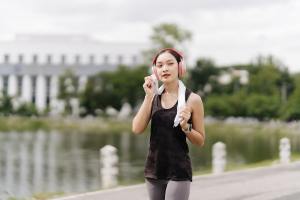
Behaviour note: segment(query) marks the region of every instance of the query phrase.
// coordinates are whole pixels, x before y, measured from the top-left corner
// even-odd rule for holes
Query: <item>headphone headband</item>
[[[152,61],[152,65],[155,65],[155,63],[157,59],[158,56],[163,52],[168,51],[172,51],[179,55],[180,57],[180,61],[183,61],[183,54],[175,49],[173,48],[164,48],[160,50],[154,57]]]

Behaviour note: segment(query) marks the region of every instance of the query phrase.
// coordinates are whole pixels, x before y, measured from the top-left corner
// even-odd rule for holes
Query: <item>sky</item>
[[[217,65],[224,65],[248,63],[254,60],[259,55],[272,55],[278,59],[287,66],[290,72],[300,72],[300,0],[294,0],[179,0],[153,0],[149,1],[135,0],[8,0],[0,0],[0,39],[4,40],[12,38],[16,34],[72,34],[89,35],[103,41],[148,43],[153,26],[162,23],[176,23],[179,27],[189,30],[193,36],[192,40],[186,44],[186,50],[185,54],[194,60],[201,57],[213,59]]]

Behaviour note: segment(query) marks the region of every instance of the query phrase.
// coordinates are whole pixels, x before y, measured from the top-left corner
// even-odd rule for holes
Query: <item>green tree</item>
[[[250,81],[248,86],[250,94],[251,93],[256,93],[270,95],[278,94],[279,92],[278,86],[277,83],[279,82],[280,78],[280,74],[278,70],[273,66],[263,66],[258,72],[257,74],[250,75]]]
[[[24,103],[20,105],[15,112],[17,115],[24,116],[38,116],[39,114],[37,109],[35,105],[31,103]]]
[[[228,117],[232,116],[239,117],[243,117],[247,116],[247,105],[245,104],[245,100],[247,96],[243,90],[232,95],[224,94],[215,94],[209,95],[204,103],[205,107],[205,112],[209,115],[216,117]]]
[[[12,114],[13,114],[14,110],[13,112],[12,98],[5,94],[0,98],[0,112],[1,114],[6,116]]]
[[[281,93],[282,87],[287,87],[286,89],[287,95],[289,94],[292,84],[292,80],[290,77],[286,67],[273,57],[272,56],[264,57],[260,56],[259,58],[258,56],[256,63],[252,64],[252,69],[250,69],[250,80],[248,85],[248,89],[249,93],[257,93],[267,95],[280,95]]]
[[[71,99],[73,98],[77,98],[78,96],[78,78],[77,78],[72,70],[68,69],[59,77],[59,91],[58,98],[65,101],[65,112],[69,114],[72,112]]]
[[[159,49],[166,48],[178,48],[182,49],[184,45],[184,43],[191,40],[192,38],[192,33],[189,31],[180,27],[176,24],[172,23],[160,23],[162,24],[155,25],[153,28],[152,33],[150,37],[150,40],[152,44],[152,48],[143,52],[145,63],[150,63],[153,56]]]
[[[128,67],[124,66],[120,66],[116,71],[112,72],[102,72],[94,76],[90,77],[87,83],[86,87],[84,91],[80,97],[80,104],[86,109],[86,114],[90,114],[95,115],[95,111],[98,109],[104,109],[109,106],[111,106],[117,109],[120,109],[123,103],[128,102],[133,108],[142,97],[143,97],[144,93],[142,86],[145,77],[148,73],[149,66],[140,66],[133,68]]]
[[[205,111],[206,115],[217,117],[222,117],[222,118],[226,117],[231,116],[232,110],[232,109],[229,104],[229,99],[228,95],[211,95],[204,101]]]
[[[295,85],[286,67],[282,63],[271,56],[265,57],[260,56],[255,63],[225,67],[218,67],[219,73],[229,71],[233,69],[240,69],[248,70],[249,74],[249,83],[245,85],[240,84],[238,77],[232,79],[231,83],[224,85],[218,84],[216,80],[214,79],[202,77],[200,79],[211,84],[212,80],[216,82],[211,93],[206,98],[206,113],[216,116],[226,117],[229,116],[239,116],[246,117],[244,116],[254,117],[262,120],[274,118],[278,118],[282,114],[284,119],[293,119],[298,116],[298,111],[296,105],[299,100],[297,91],[296,89],[291,97],[290,95]],[[190,81],[193,81],[199,77],[195,69]],[[288,104],[286,104],[286,99],[290,96]],[[202,85],[200,81],[197,86]]]
[[[277,118],[279,113],[280,107],[280,97],[275,95],[269,95],[271,96],[261,94],[257,94],[253,93],[253,94],[248,95],[245,101],[247,108],[247,116],[253,117],[261,120]]]
[[[299,104],[300,100],[300,74],[296,74],[294,77],[295,83],[295,88],[293,92],[288,99],[287,103],[282,107],[281,112],[281,118],[285,120],[291,121],[292,120],[299,120],[300,118],[300,108]]]
[[[178,25],[171,23],[163,23],[153,27],[153,33],[151,36],[151,40],[156,47],[159,48],[177,47],[179,46],[183,43],[188,40],[191,40],[192,35],[190,31],[182,29]]]
[[[204,91],[204,87],[208,85],[213,88],[217,83],[215,80],[219,73],[219,71],[212,59],[206,59],[202,58],[197,60],[195,67],[190,70],[189,71],[189,78],[187,81],[187,85],[194,91]]]

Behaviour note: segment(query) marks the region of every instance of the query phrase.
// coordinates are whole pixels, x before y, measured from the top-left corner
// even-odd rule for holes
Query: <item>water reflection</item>
[[[46,132],[40,131],[35,133],[29,132],[4,132],[0,133],[0,196],[28,197],[38,193],[49,193],[53,192],[74,193],[97,190],[101,189],[99,162],[99,149],[108,144],[115,146],[118,150],[120,172],[118,178],[120,184],[130,184],[143,181],[143,169],[148,147],[149,134],[144,134],[137,136],[130,133],[101,133],[96,134],[80,133],[75,132],[71,133],[61,133],[56,131]],[[215,142],[220,141],[224,142],[227,146],[228,154],[229,158],[228,163],[249,163],[278,157],[278,141],[282,135],[274,133],[271,138],[269,134],[246,134],[241,133],[219,134],[215,131],[210,131],[210,135],[207,138],[205,148],[193,147],[190,148],[190,154],[192,158],[193,169],[198,171],[210,168],[211,164],[211,147]],[[292,149],[300,142],[299,137],[292,139]]]
[[[71,134],[61,134],[57,132],[52,132],[48,133],[44,132],[31,133],[27,132],[20,133],[12,132],[0,133],[1,142],[0,155],[0,177],[1,193],[17,197],[26,197],[30,196],[34,193],[49,192],[83,192],[83,191],[99,189],[99,184],[98,156],[97,151],[92,151],[81,146],[84,141],[84,137],[80,134],[73,133]]]

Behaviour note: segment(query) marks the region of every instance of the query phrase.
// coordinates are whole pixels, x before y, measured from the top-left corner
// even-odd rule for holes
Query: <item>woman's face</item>
[[[156,61],[156,65],[155,65],[159,79],[160,80],[164,83],[168,83],[178,79],[178,64],[175,57],[170,53],[168,52],[164,52],[158,56]]]

